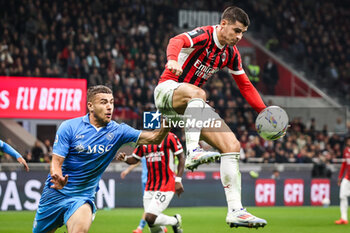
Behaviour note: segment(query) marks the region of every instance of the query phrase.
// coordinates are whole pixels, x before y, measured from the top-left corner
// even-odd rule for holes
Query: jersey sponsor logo
[[[102,154],[106,152],[110,151],[113,145],[114,144],[103,145],[99,144],[101,145],[96,145],[92,146],[88,145],[88,148],[87,153],[90,154],[95,154],[97,153]]]
[[[76,139],[83,139],[84,137],[84,135],[76,135]]]
[[[198,58],[197,60],[194,64],[194,67],[197,68],[195,75],[202,78],[206,80],[207,79],[219,70],[218,68],[214,68],[210,66],[207,66],[203,64],[202,63]]]
[[[162,151],[158,151],[160,152],[152,152],[147,154],[146,157],[147,162],[157,162],[161,161],[163,156],[164,156],[164,152]]]

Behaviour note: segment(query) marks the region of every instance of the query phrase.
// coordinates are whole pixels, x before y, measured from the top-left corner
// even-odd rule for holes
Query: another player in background
[[[128,174],[134,169],[141,164],[142,164],[141,180],[142,188],[142,197],[144,194],[144,192],[147,181],[147,177],[148,171],[145,157],[141,157],[143,158],[135,164],[130,165],[129,167],[122,172],[121,173],[121,178],[124,179],[127,174]],[[139,226],[132,232],[135,233],[141,233],[143,230],[146,224],[145,216],[145,212],[144,212],[140,221]]]
[[[267,224],[266,220],[258,218],[249,213],[242,207],[241,198],[241,178],[239,170],[240,144],[232,131],[214,110],[206,102],[206,94],[202,87],[210,77],[220,69],[227,67],[233,77],[245,99],[258,113],[266,107],[259,94],[252,84],[242,68],[241,57],[236,45],[242,38],[250,23],[248,15],[242,9],[235,7],[228,7],[223,13],[219,25],[198,27],[192,31],[183,33],[170,39],[167,50],[167,57],[168,61],[154,93],[156,107],[165,115],[169,117],[179,114],[183,114],[186,121],[206,121],[214,119],[215,127],[203,127],[199,124],[185,127],[186,144],[187,152],[185,167],[192,170],[201,164],[221,157],[221,179],[225,192],[229,210],[225,221],[231,226],[262,227]],[[221,152],[209,152],[201,151],[197,144],[200,138]]]
[[[100,85],[89,88],[87,94],[87,105],[89,113],[82,117],[72,119],[63,122],[56,133],[56,138],[53,147],[53,153],[51,165],[51,169],[45,184],[33,225],[33,232],[54,232],[59,227],[66,223],[68,233],[77,233],[88,232],[96,209],[94,202],[95,193],[99,190],[98,184],[104,171],[114,158],[117,151],[124,143],[151,144],[160,143],[168,133],[168,129],[162,128],[158,130],[150,131],[139,131],[125,124],[119,124],[111,120],[114,107],[114,100],[112,90],[105,86]]]
[[[0,148],[3,152],[8,154],[14,158],[21,164],[22,164],[27,172],[29,171],[29,168],[25,160],[20,154],[19,152],[18,152],[12,147],[8,144],[1,140],[0,141]]]
[[[340,186],[340,192],[339,196],[340,200],[340,207],[341,217],[340,219],[335,221],[335,224],[348,224],[348,198],[350,195],[350,138],[346,138],[346,144],[343,153],[343,162],[339,173],[338,180],[338,186]],[[343,179],[344,172],[345,174],[344,178]]]
[[[158,233],[165,232],[163,226],[170,225],[172,226],[175,233],[182,233],[181,221],[181,217],[178,213],[173,217],[162,214],[162,213],[168,206],[175,192],[179,195],[184,191],[181,181],[185,162],[182,146],[175,134],[169,133],[160,145],[144,145],[137,147],[131,156],[126,156],[125,153],[118,153],[117,160],[124,161],[129,164],[135,164],[143,157],[145,157],[147,162],[148,174],[147,182],[143,198],[144,208],[146,213],[145,218],[150,228],[151,233]],[[179,160],[177,168],[177,174],[175,174],[175,155]]]

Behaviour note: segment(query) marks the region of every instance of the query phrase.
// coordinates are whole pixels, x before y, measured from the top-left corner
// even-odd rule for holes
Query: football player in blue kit
[[[151,131],[143,131],[137,130],[125,124],[119,124],[111,120],[114,108],[114,100],[112,90],[105,86],[100,85],[88,88],[87,99],[88,114],[84,116],[68,120],[63,122],[57,131],[55,141],[53,147],[53,153],[50,171],[45,184],[33,224],[33,233],[54,232],[64,224],[67,226],[68,233],[84,232],[88,232],[96,209],[94,202],[94,197],[99,188],[98,184],[102,174],[113,159],[117,151],[122,145],[127,143],[146,144],[160,144],[169,131],[169,127]]]

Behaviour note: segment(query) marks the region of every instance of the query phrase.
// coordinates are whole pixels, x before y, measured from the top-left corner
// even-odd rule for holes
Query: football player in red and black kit
[[[231,130],[225,123],[206,102],[206,94],[202,87],[211,76],[220,69],[227,67],[238,86],[241,93],[251,106],[258,112],[262,111],[266,107],[259,94],[250,81],[242,68],[241,57],[236,45],[242,38],[250,23],[248,15],[241,9],[237,7],[228,7],[223,13],[219,25],[199,27],[190,32],[186,32],[171,38],[167,48],[167,61],[166,68],[160,78],[158,85],[155,89],[154,95],[156,107],[170,119],[178,114],[183,115],[185,122],[199,121],[203,122],[210,121],[215,122],[206,127],[202,124],[185,124],[186,144],[187,154],[185,168],[192,170],[201,164],[221,157],[220,169],[222,182],[225,192],[229,210],[225,221],[232,227],[242,226],[247,227],[262,227],[267,224],[266,220],[254,216],[243,209],[241,201],[241,179],[238,165],[240,154],[240,143]],[[203,151],[198,147],[200,137],[220,152],[209,152]]]
[[[181,215],[177,214],[174,216],[168,216],[161,213],[167,208],[175,192],[179,196],[184,191],[183,186],[181,181],[185,162],[182,145],[176,135],[170,132],[159,145],[141,145],[135,149],[131,156],[126,156],[125,153],[118,153],[117,160],[124,161],[129,164],[135,164],[140,161],[142,157],[145,157],[148,171],[148,176],[143,198],[143,202],[145,211],[145,218],[150,228],[151,233],[160,233],[165,232],[164,226],[171,225],[173,229],[174,233],[181,233],[183,232],[181,224]],[[176,170],[175,168],[175,156],[177,157],[179,162]]]
[[[339,173],[338,180],[338,184],[340,187],[339,198],[340,196],[340,207],[341,217],[340,219],[335,221],[336,224],[348,224],[348,213],[347,215],[348,207],[348,198],[350,195],[350,138],[346,139],[345,147],[343,153],[343,162]],[[344,178],[343,179],[344,172],[345,174]]]

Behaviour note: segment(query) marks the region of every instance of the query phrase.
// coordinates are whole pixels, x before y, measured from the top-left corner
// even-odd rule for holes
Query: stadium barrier
[[[337,176],[340,165],[333,165],[330,167],[333,174],[331,179],[327,179],[311,178],[312,164],[241,164],[242,182],[242,201],[245,206],[298,206],[321,205],[328,198],[332,205],[339,205],[339,188],[337,185]],[[0,166],[0,205],[1,211],[14,210],[35,210],[39,202],[41,193],[49,170],[49,164],[30,164],[31,170],[28,174],[20,167],[16,164],[8,164],[2,163]],[[116,163],[112,163],[107,169],[100,182],[100,189],[96,195],[96,207],[101,208],[132,207],[142,207],[142,193],[140,180],[141,172],[140,168],[129,174],[123,181],[120,177],[120,172],[126,168],[126,164]],[[171,206],[226,206],[224,191],[220,182],[219,164],[202,165],[196,172],[185,172],[183,179],[183,183],[185,190],[181,198],[174,197]],[[272,172],[276,169],[280,171],[280,177],[276,179],[271,179]],[[259,178],[254,178],[250,175],[250,171],[254,171],[259,174]]]

